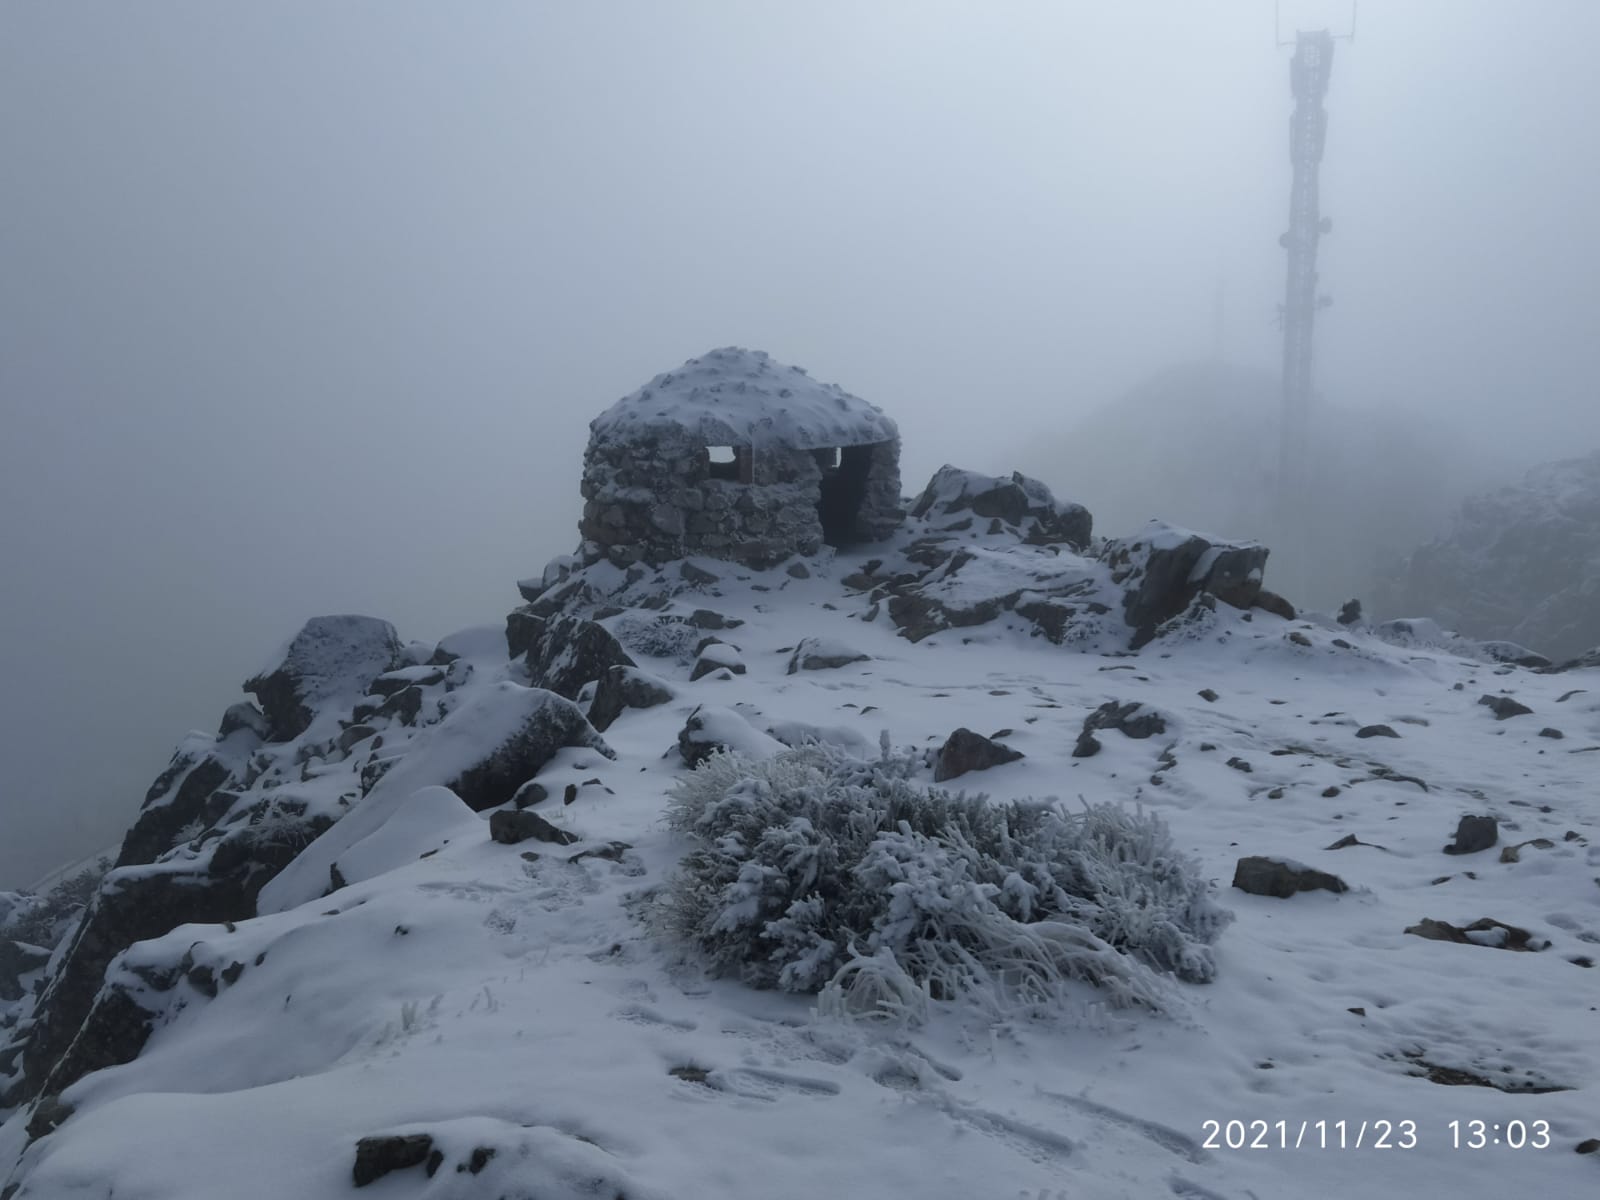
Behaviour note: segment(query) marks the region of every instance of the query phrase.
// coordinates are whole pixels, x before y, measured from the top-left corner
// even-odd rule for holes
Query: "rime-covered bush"
[[[1164,1008],[1160,972],[1191,982],[1208,982],[1215,970],[1210,946],[1232,916],[1215,905],[1195,863],[1175,850],[1159,818],[1112,804],[1088,805],[1080,813],[1036,801],[991,802],[987,798],[921,788],[910,781],[907,761],[860,762],[827,745],[808,745],[759,761],[728,753],[715,755],[677,785],[670,799],[668,822],[695,840],[657,910],[663,930],[698,947],[711,972],[793,992],[819,992],[844,1007],[910,1012],[922,996],[936,1000],[977,993],[1048,1002],[1068,979],[1102,986],[1114,1004]]]
[[[704,631],[678,618],[667,616],[653,616],[629,611],[612,624],[610,631],[630,654],[648,657],[679,659],[685,661],[692,659],[697,645],[706,636]]]

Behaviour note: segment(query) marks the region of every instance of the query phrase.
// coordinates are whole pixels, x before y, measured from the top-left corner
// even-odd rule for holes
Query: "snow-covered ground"
[[[395,1170],[363,1191],[375,1197],[678,1200],[914,1196],[922,1200],[1065,1200],[1426,1196],[1501,1200],[1510,1191],[1572,1198],[1600,1192],[1600,1155],[1573,1152],[1600,1132],[1600,971],[1575,964],[1600,957],[1600,670],[1545,675],[1378,640],[1331,624],[1220,608],[1215,625],[1128,656],[1078,652],[992,626],[948,630],[911,645],[839,582],[861,563],[847,555],[799,580],[775,570],[684,598],[747,623],[721,634],[748,669],[690,680],[687,661],[639,660],[679,690],[674,702],[624,714],[603,735],[618,757],[568,749],[538,776],[552,797],[533,810],[582,839],[571,845],[491,842],[487,822],[435,788],[401,804],[341,861],[364,863],[343,890],[231,926],[187,926],[133,949],[114,970],[175,960],[245,968],[212,997],[179,981],[164,1021],[136,1061],[89,1075],[65,1093],[74,1115],[25,1150],[24,1112],[0,1129],[0,1172],[19,1157],[17,1200],[322,1200],[351,1194],[356,1141],[376,1134],[428,1133],[442,1165]],[[1217,941],[1215,983],[1171,986],[1174,1015],[1108,1009],[1086,984],[1060,1013],[987,1019],[962,1004],[935,1003],[926,1025],[896,1029],[817,1013],[814,1000],[706,978],[683,951],[647,934],[639,914],[686,849],[662,821],[667,794],[684,772],[676,736],[700,704],[740,713],[758,731],[796,721],[934,749],[958,726],[996,735],[1026,757],[950,783],[996,796],[1118,802],[1160,813],[1238,918]],[[1350,890],[1261,898],[1230,887],[1237,858],[1260,854],[1289,858],[1340,875]],[[1165,714],[1168,732],[1141,741],[1103,730],[1099,755],[1071,756],[1085,716],[1107,700],[1139,701]],[[1526,952],[1424,939],[1404,931],[1427,917],[1461,927],[1486,917],[1524,928],[1549,948]],[[793,647],[808,636],[858,649],[870,660],[789,675]],[[1464,813],[1496,815],[1501,845],[1466,857],[1442,853]],[[481,668],[464,688],[484,702],[519,670],[510,663]],[[1478,698],[1504,691],[1534,711],[1501,721]],[[1430,1081],[1429,1067],[1461,1072],[1532,1092]],[[1376,723],[1400,736],[1356,737]]]

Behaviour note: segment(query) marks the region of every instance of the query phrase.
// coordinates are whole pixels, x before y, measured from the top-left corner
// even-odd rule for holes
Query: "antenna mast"
[[[1319,171],[1324,152],[1328,118],[1323,102],[1329,87],[1335,38],[1328,30],[1298,32],[1290,67],[1291,89],[1296,102],[1290,125],[1290,154],[1293,170],[1288,231],[1279,238],[1287,253],[1287,282],[1281,313],[1283,350],[1281,439],[1278,481],[1280,535],[1292,552],[1293,566],[1303,587],[1309,547],[1309,444],[1314,326],[1317,311],[1332,301],[1318,293],[1317,253],[1321,235],[1331,232],[1331,221],[1320,214]],[[1350,37],[1353,37],[1355,10],[1352,4]]]

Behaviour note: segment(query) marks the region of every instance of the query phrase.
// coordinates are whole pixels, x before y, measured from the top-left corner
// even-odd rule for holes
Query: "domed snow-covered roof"
[[[594,438],[628,441],[666,427],[681,429],[705,446],[781,444],[799,450],[890,442],[898,436],[896,424],[876,407],[836,386],[814,380],[801,368],[777,362],[764,352],[731,347],[713,350],[655,378],[602,413],[590,425]]]

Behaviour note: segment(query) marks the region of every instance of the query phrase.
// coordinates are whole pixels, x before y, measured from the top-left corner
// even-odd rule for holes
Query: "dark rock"
[[[1131,738],[1140,740],[1166,732],[1166,721],[1161,713],[1138,702],[1122,702],[1109,701],[1101,705],[1085,719],[1082,728],[1084,734],[1100,730],[1116,730]]]
[[[1295,620],[1298,614],[1292,603],[1280,595],[1264,588],[1258,593],[1254,603],[1254,607],[1280,617],[1286,620]]]
[[[0,939],[0,1001],[19,1001],[25,994],[20,982],[20,977],[43,967],[51,957],[50,950],[7,939]]]
[[[423,688],[416,686],[407,686],[387,698],[374,715],[396,719],[406,726],[413,726],[421,712],[424,695]]]
[[[1509,697],[1503,696],[1484,695],[1479,699],[1478,703],[1490,708],[1497,719],[1504,720],[1515,716],[1531,714],[1533,710]]]
[[[965,728],[959,728],[951,734],[939,751],[936,759],[934,777],[935,782],[943,782],[974,771],[983,770],[1025,757],[1019,752]]]
[[[716,631],[736,629],[745,623],[742,619],[727,617],[711,610],[701,608],[693,611],[686,620],[688,624],[703,630]]]
[[[707,675],[726,670],[735,675],[747,674],[747,666],[738,656],[731,646],[720,652],[711,646],[702,650],[691,671],[690,681],[694,682]],[[722,642],[715,645],[727,645]]]
[[[1385,724],[1376,724],[1362,727],[1354,734],[1358,738],[1369,738],[1376,737],[1399,738],[1399,734],[1389,726]]]
[[[433,1140],[427,1133],[401,1136],[390,1135],[361,1138],[357,1145],[352,1178],[356,1187],[364,1187],[393,1172],[423,1165],[428,1159],[433,1149]]]
[[[513,659],[521,658],[537,645],[543,636],[546,628],[546,620],[534,614],[530,605],[511,611],[506,618],[506,638],[509,657]]]
[[[181,748],[146,794],[139,816],[126,834],[115,865],[119,867],[153,862],[177,843],[179,834],[202,816],[211,797],[233,779],[233,763],[220,753],[199,755]]]
[[[635,663],[609,631],[595,622],[574,618],[558,618],[548,623],[541,638],[527,653],[526,660],[530,676],[536,684],[569,699],[575,699],[584,685],[597,680],[614,666],[635,667]]]
[[[1498,840],[1497,819],[1491,816],[1467,815],[1460,818],[1453,843],[1444,847],[1444,853],[1455,855],[1476,853],[1494,846]]]
[[[530,781],[522,786],[513,796],[513,802],[517,808],[526,808],[544,802],[549,796],[548,791],[544,785],[536,781]]]
[[[229,706],[225,711],[219,725],[218,738],[225,739],[237,731],[246,730],[265,741],[270,732],[270,725],[265,715],[253,704],[247,701],[241,701]]]
[[[560,750],[567,747],[587,747],[612,760],[616,754],[590,725],[576,705],[554,693],[522,688],[509,683],[498,686],[507,690],[504,697],[522,705],[526,714],[517,729],[483,758],[445,783],[474,811],[480,812],[501,806],[510,800]],[[453,721],[468,724],[480,719],[486,710],[476,705],[454,711],[441,730],[449,727]],[[483,703],[496,708],[492,696]]]
[[[338,696],[363,694],[375,678],[403,663],[403,648],[391,623],[366,616],[343,615],[313,618],[304,625],[272,667],[246,681],[243,689],[254,694],[268,722],[271,741],[287,741],[306,731],[319,707]]]
[[[844,644],[827,639],[805,638],[798,643],[789,661],[787,673],[794,674],[800,671],[835,669],[857,662],[870,661],[870,656]]]
[[[367,694],[390,697],[412,686],[424,688],[436,685],[444,681],[446,674],[446,669],[424,665],[426,669],[419,669],[414,666],[386,673],[376,678],[369,687]]]
[[[669,702],[675,694],[664,682],[634,667],[612,666],[600,678],[589,711],[589,721],[596,730],[604,731],[627,709],[645,709]]]
[[[73,1115],[75,1111],[73,1106],[62,1101],[59,1094],[51,1094],[40,1099],[35,1106],[25,1127],[26,1132],[32,1141],[48,1135]]]
[[[339,734],[338,745],[341,750],[347,753],[360,743],[376,734],[376,729],[370,725],[357,723],[347,727]]]
[[[1590,1138],[1579,1143],[1574,1147],[1577,1154],[1591,1154],[1600,1151],[1600,1138]]]
[[[600,846],[587,849],[572,855],[566,860],[570,863],[575,863],[587,858],[596,858],[614,862],[621,862],[625,853],[633,848],[630,843],[618,841],[610,841]]]
[[[1351,599],[1342,605],[1337,617],[1338,623],[1345,626],[1357,625],[1362,619],[1362,606],[1359,599]]]
[[[1564,738],[1564,734],[1561,730],[1551,727],[1546,727],[1541,729],[1538,736],[1549,739],[1559,740]]]
[[[1236,756],[1228,759],[1226,763],[1227,766],[1245,773],[1253,773],[1253,766],[1248,761]]]
[[[1311,647],[1313,644],[1309,638],[1303,633],[1299,631],[1293,631],[1288,634],[1288,640],[1295,644],[1305,647]]]
[[[474,1175],[481,1173],[496,1154],[496,1149],[489,1147],[478,1146],[473,1149],[465,1166],[467,1173]]]
[[[719,582],[719,576],[701,568],[688,561],[683,561],[680,566],[680,576],[686,582],[695,586],[709,586]]]
[[[795,579],[806,579],[810,578],[810,571],[803,563],[796,562],[788,564],[785,570],[786,574]]]
[[[1527,930],[1488,918],[1482,918],[1464,927],[1457,927],[1445,922],[1425,918],[1416,925],[1406,928],[1404,933],[1432,940],[1438,940],[1518,951],[1535,951],[1548,948],[1549,942],[1538,943]],[[1472,933],[1485,934],[1488,938],[1472,938]]]
[[[1102,554],[1114,580],[1125,588],[1124,619],[1135,631],[1132,647],[1136,649],[1152,640],[1159,625],[1185,612],[1200,593],[1208,594],[1238,608],[1248,608],[1258,602],[1268,549],[1255,543],[1215,543],[1201,535],[1153,521],[1141,535],[1107,542]]]
[[[561,845],[568,845],[580,840],[577,836],[552,824],[536,813],[526,809],[515,809],[493,812],[489,821],[491,837],[494,841],[510,846],[531,839]]]
[[[1090,732],[1086,729],[1079,734],[1072,752],[1072,758],[1084,758],[1091,757],[1100,752],[1103,747],[1101,742]]]
[[[1208,702],[1215,703],[1218,699],[1218,694],[1210,688],[1200,690],[1197,694]]]
[[[678,750],[685,764],[692,769],[714,754],[730,748],[718,739],[708,727],[710,723],[703,708],[697,708],[688,718],[677,739]],[[716,710],[726,719],[739,719],[725,710]]]
[[[1336,876],[1297,863],[1264,856],[1249,856],[1238,859],[1232,886],[1251,894],[1287,898],[1299,892],[1314,890],[1328,890],[1335,893],[1342,893],[1348,890],[1348,885]]]
[[[1321,792],[1321,796],[1325,798],[1334,798],[1341,794],[1341,789],[1336,785],[1330,785]]]

